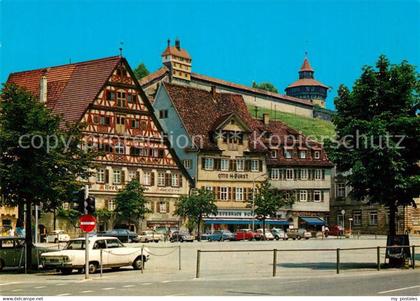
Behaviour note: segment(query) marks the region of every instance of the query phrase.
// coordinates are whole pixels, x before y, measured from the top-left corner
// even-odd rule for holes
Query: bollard
[[[276,273],[277,257],[277,249],[274,249],[273,252],[273,277],[276,277]]]
[[[100,249],[100,277],[104,276],[103,275],[103,249]]]
[[[197,250],[197,256],[196,271],[196,278],[199,278],[200,274],[200,257],[201,251],[199,250]]]
[[[377,271],[380,271],[380,248],[378,245],[377,250]]]
[[[144,245],[142,245],[141,250],[141,274],[145,273],[144,272],[144,259],[143,255]]]
[[[413,244],[412,249],[412,269],[415,269],[416,262],[415,261],[415,247]]]
[[[336,273],[339,274],[340,272],[340,248],[337,248],[336,253]]]
[[[179,246],[179,253],[178,251],[179,255],[178,253],[179,257],[179,270],[181,270],[181,247],[179,244],[178,248]]]

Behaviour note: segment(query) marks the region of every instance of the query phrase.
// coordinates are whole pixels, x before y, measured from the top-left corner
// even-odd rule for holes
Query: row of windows
[[[151,212],[152,213],[169,213],[169,202],[164,201],[154,202],[151,201],[147,203],[146,206]],[[108,210],[113,211],[116,209],[116,203],[114,199],[109,199],[111,200],[106,200],[106,206]]]
[[[99,183],[109,183],[112,179],[111,183],[116,185],[123,184],[136,178],[142,185],[147,186],[155,186],[155,172],[149,171],[143,171],[143,177],[140,177],[140,172],[133,170],[128,170],[128,179],[126,179],[126,173],[122,170],[118,169],[114,169],[111,176],[109,169],[98,169],[96,173],[96,181]],[[163,172],[158,172],[157,182],[157,186],[164,187],[182,187],[182,175],[177,173]]]
[[[128,105],[128,103],[135,103],[137,98],[137,95],[128,93],[121,91],[114,92],[112,91],[106,91],[106,100],[108,100],[115,101],[117,106],[120,107],[127,107]]]
[[[213,192],[215,196],[216,200],[225,201],[244,201],[251,200],[252,198],[252,188],[236,187],[228,187],[224,186],[220,187],[206,186],[205,188],[208,190]]]
[[[202,169],[207,170],[230,171],[248,171],[257,172],[262,171],[263,165],[263,160],[258,160],[253,159],[251,160],[239,159],[229,160],[231,159],[208,158],[202,158]]]
[[[123,144],[119,143],[114,146],[113,146],[109,144],[99,144],[97,148],[98,148],[99,151],[107,153],[113,153],[122,155],[127,154],[128,154],[132,156],[142,156],[146,157],[163,158],[165,154],[165,153],[164,149],[148,148],[141,148],[132,146],[130,147],[125,147]]]
[[[364,225],[362,217],[362,211],[358,210],[359,211],[353,211],[352,216],[353,220],[352,221],[352,225],[357,226],[362,226]],[[378,214],[376,210],[374,210],[368,212],[368,225],[378,225]],[[340,215],[337,216],[337,222],[339,225],[343,225],[344,221],[344,216],[340,214]],[[347,222],[346,220],[346,224],[347,226]]]
[[[270,179],[273,180],[325,180],[325,169],[311,169],[303,168],[299,169],[285,168],[274,168],[270,170]]]
[[[298,190],[297,193],[298,201],[301,202],[324,202],[324,191],[322,190]]]
[[[305,151],[301,150],[294,154],[293,150],[285,148],[284,147],[283,152],[283,154],[281,150],[271,150],[270,153],[270,157],[273,159],[279,158],[282,154],[285,159],[291,159],[295,156],[296,156],[300,159],[304,159],[309,158],[309,155],[310,151]],[[312,158],[315,159],[319,160],[321,158],[321,154],[320,151],[312,151]]]
[[[117,116],[114,121],[116,126],[128,126],[131,128],[144,130],[147,129],[147,120],[129,119],[124,116]],[[105,126],[110,126],[112,122],[112,120],[111,116],[98,115],[94,115],[96,116],[93,116],[93,124],[95,124]]]

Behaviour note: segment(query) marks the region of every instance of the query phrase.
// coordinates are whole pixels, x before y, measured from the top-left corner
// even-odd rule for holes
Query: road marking
[[[408,287],[396,289],[386,291],[378,292],[378,294],[384,294],[392,292],[400,291],[405,290],[416,288],[420,288],[420,285],[418,285],[414,286]]]
[[[7,282],[9,283],[4,283],[0,284],[0,286],[4,286],[9,285],[19,284],[23,282]]]
[[[68,296],[72,294],[69,293],[65,293],[57,295],[58,296]]]
[[[47,287],[45,286],[40,286],[36,287],[33,288],[38,289],[39,289]]]
[[[102,290],[111,290],[116,289],[112,287],[108,287],[106,288],[102,288]]]
[[[126,286],[122,286],[125,288],[134,287],[136,285],[124,285]]]
[[[85,291],[81,291],[81,293],[90,293],[95,292],[91,290],[87,290]]]

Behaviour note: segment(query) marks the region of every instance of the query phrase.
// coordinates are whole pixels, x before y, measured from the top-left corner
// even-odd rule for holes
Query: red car
[[[325,232],[325,236],[328,237],[328,235],[335,236],[343,236],[344,234],[344,228],[342,226],[338,225],[334,225],[329,227],[328,226],[328,231]]]
[[[256,233],[255,233],[250,229],[240,229],[235,232],[235,240],[251,240],[255,239]]]

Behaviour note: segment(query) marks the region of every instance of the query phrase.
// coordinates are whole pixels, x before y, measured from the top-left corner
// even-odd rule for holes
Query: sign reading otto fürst
[[[94,216],[90,215],[84,215],[80,217],[80,229],[84,232],[88,233],[94,230],[96,226],[96,219]]]

